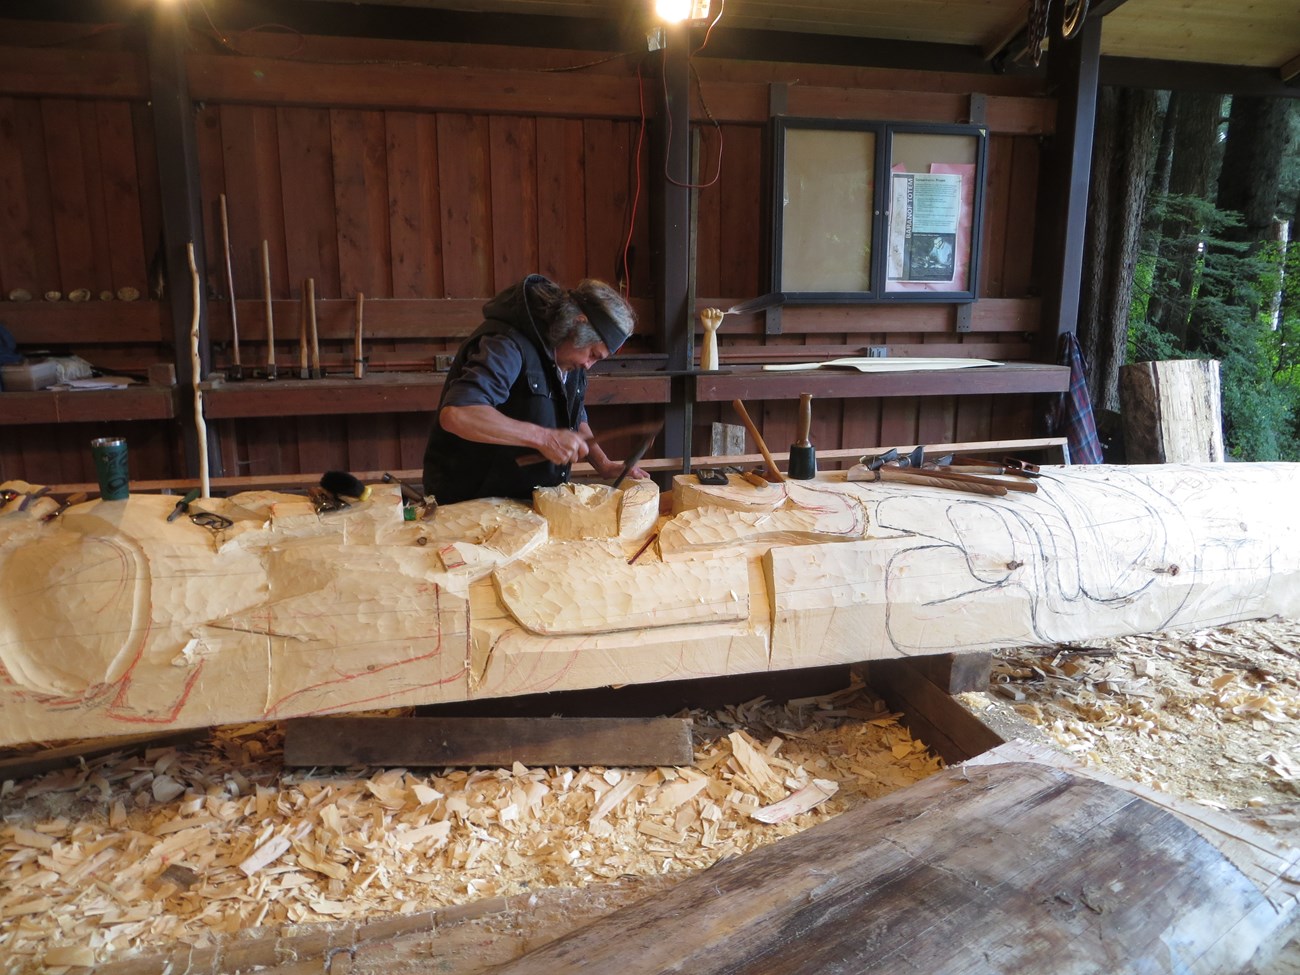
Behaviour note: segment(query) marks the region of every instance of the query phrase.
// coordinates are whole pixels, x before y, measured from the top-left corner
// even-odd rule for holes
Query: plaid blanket
[[[1085,364],[1080,345],[1075,334],[1071,331],[1061,337],[1061,364],[1070,366],[1070,384],[1054,414],[1053,435],[1067,437],[1071,462],[1075,464],[1099,464],[1103,462],[1103,456],[1086,379]]]

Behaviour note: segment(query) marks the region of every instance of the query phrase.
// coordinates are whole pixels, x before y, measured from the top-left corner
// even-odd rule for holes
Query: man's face
[[[602,342],[582,347],[577,347],[572,339],[566,339],[555,348],[554,357],[557,366],[565,372],[577,368],[589,369],[597,362],[608,357],[609,353],[607,346]]]

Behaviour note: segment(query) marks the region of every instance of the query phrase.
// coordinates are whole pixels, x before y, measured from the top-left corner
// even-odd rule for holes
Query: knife
[[[168,515],[166,519],[169,522],[173,522],[183,514],[187,512],[191,503],[198,498],[200,492],[200,488],[193,488],[176,503],[173,509]]]

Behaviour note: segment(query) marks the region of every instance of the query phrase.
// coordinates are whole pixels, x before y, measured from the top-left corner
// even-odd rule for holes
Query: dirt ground
[[[267,947],[270,958],[297,958],[320,932],[359,931],[371,918],[390,918],[407,933],[351,965],[352,972],[426,970],[436,947],[440,972],[468,975],[528,951],[562,932],[718,861],[786,836],[931,774],[943,764],[862,686],[777,705],[764,699],[689,714],[697,742],[694,768],[634,770],[591,768],[448,770],[359,769],[294,772],[279,764],[282,730],[274,724],[224,728],[194,745],[100,758],[0,788],[0,973],[77,972],[92,963],[115,972],[161,971],[179,947],[190,972],[227,971],[228,946]],[[1083,763],[1243,817],[1287,840],[1300,834],[1300,621],[1275,619],[1205,630],[1011,651],[997,655],[990,692],[961,696],[975,712],[1014,720]],[[813,791],[812,806],[775,824],[755,816],[786,797]],[[469,911],[453,925],[439,911]]]

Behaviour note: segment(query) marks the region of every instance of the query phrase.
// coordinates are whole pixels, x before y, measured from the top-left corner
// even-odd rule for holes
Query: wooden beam
[[[937,685],[906,658],[870,662],[867,667],[868,684],[879,692],[891,709],[901,712],[912,736],[923,741],[952,764],[974,757],[1003,743],[1003,738],[956,702],[948,692]]]
[[[86,390],[66,391],[46,390],[34,392],[5,392],[0,403],[0,427],[37,424],[169,419],[176,415],[176,395],[173,387],[143,385],[111,390]]]
[[[128,302],[119,301],[55,302],[36,301],[4,303],[3,320],[20,347],[43,348],[57,345],[84,346],[90,344],[139,344],[162,345],[170,343],[172,337],[168,328],[170,309],[155,301],[141,300]]]
[[[148,27],[147,56],[150,95],[158,163],[168,304],[171,314],[177,381],[182,388],[191,389],[195,371],[190,357],[192,321],[197,314],[199,379],[210,369],[211,353],[208,337],[205,278],[206,262],[199,167],[193,105],[185,77],[184,60],[189,38],[186,11],[180,6],[161,4],[154,7]],[[200,469],[193,400],[184,397],[178,407],[182,425],[186,471],[194,475]],[[208,470],[214,475],[222,474],[222,463],[217,438],[208,445]],[[188,248],[191,244],[200,282],[195,310]]]
[[[103,51],[0,46],[0,90],[8,96],[61,97],[143,100],[149,98],[149,81],[143,62],[132,52]]]
[[[1100,18],[1088,17],[1074,39],[1054,42],[1048,57],[1049,73],[1057,99],[1058,113],[1056,135],[1047,152],[1043,192],[1040,199],[1046,201],[1041,253],[1043,260],[1044,327],[1039,336],[1041,361],[1056,362],[1060,336],[1077,328],[1083,264],[1092,149],[1099,74],[1099,59],[1102,27]],[[1052,9],[1052,34],[1059,36],[1063,3]]]
[[[689,721],[677,718],[509,717],[340,717],[298,719],[287,723],[283,763],[288,767],[375,765],[414,767],[510,767],[516,762],[529,766],[601,765],[614,767],[690,765],[694,759]]]
[[[1180,818],[1172,803],[1141,798],[1140,786],[1098,781],[1085,770],[1060,769],[1024,758],[1024,748],[994,764],[950,769],[788,838],[726,861],[493,970],[498,975],[567,975],[580,963],[583,970],[803,975],[832,972],[1015,972],[1021,975],[1068,975],[1115,970],[1117,958],[1150,960],[1152,972],[1198,971],[1239,972],[1273,960],[1297,914],[1284,877],[1294,868],[1295,852],[1249,826],[1229,825],[1227,833]],[[1235,862],[1256,845],[1269,870],[1247,875]]]

